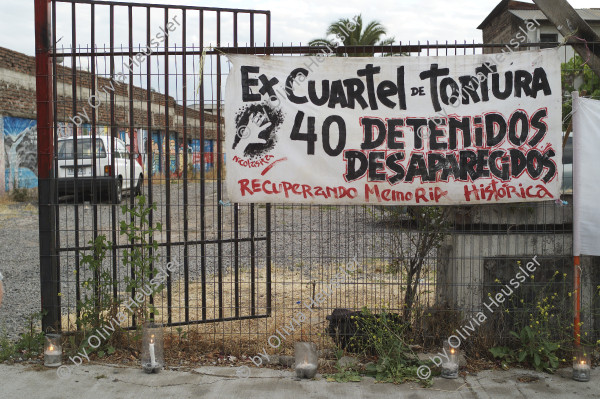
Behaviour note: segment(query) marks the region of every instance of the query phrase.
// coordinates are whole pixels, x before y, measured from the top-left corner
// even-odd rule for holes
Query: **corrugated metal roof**
[[[537,20],[548,20],[541,10],[509,10],[509,12],[521,19],[526,20],[536,19]],[[586,21],[600,21],[600,9],[576,9],[577,13]]]

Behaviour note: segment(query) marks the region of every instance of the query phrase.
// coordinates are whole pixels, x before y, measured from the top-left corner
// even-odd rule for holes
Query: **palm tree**
[[[351,19],[345,18],[341,18],[329,26],[326,32],[329,37],[315,39],[309,42],[309,46],[326,46],[335,47],[339,45],[350,46],[361,46],[390,45],[395,41],[394,37],[387,38],[382,40],[381,37],[387,33],[386,29],[379,21],[370,21],[363,30],[363,22],[360,14]],[[341,56],[373,56],[373,51],[361,54],[337,54]],[[330,40],[329,35],[334,35],[337,37]]]

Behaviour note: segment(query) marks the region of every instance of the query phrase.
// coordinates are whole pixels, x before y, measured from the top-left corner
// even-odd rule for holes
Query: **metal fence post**
[[[43,316],[42,321],[42,327],[44,331],[51,329],[60,330],[60,309],[58,264],[56,253],[56,242],[55,209],[52,203],[54,185],[52,178],[53,146],[52,66],[50,53],[53,43],[50,16],[51,0],[35,0],[35,32],[36,68],[37,124],[38,180],[40,263],[41,299]]]

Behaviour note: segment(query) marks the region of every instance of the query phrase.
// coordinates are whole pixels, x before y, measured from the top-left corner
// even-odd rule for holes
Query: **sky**
[[[340,18],[350,18],[361,13],[364,22],[378,20],[387,30],[387,37],[395,37],[395,43],[437,42],[482,42],[481,31],[476,28],[501,0],[372,0],[368,1],[348,0],[304,0],[300,1],[264,0],[130,0],[131,3],[145,3],[262,10],[271,10],[271,37],[274,45],[306,44],[313,39],[323,37],[329,24]],[[168,77],[164,60],[161,56],[143,58],[139,65],[131,64],[125,56],[115,57],[115,73],[125,73],[125,83],[129,82],[128,64],[132,71],[134,86],[147,89],[147,62],[151,62],[150,88],[158,92],[171,95],[179,104],[185,96],[190,104],[199,100],[197,88],[200,84],[198,71],[203,70],[203,76],[205,101],[214,101],[217,83],[217,63],[221,62],[221,73],[226,75],[230,66],[225,57],[207,56],[201,63],[200,50],[186,58],[187,76],[195,90],[183,91],[181,56],[170,56]],[[34,0],[0,0],[0,14],[4,17],[0,27],[0,46],[34,56]],[[72,45],[71,4],[58,2],[57,7],[57,51],[68,53]],[[181,46],[184,36],[189,49],[200,42],[198,12],[189,12],[187,20],[187,31],[180,25],[169,35],[169,47]],[[86,4],[76,4],[76,45],[81,53],[91,43],[91,7]],[[114,32],[116,51],[126,52],[129,38],[127,6],[117,6],[115,10]],[[95,42],[99,53],[105,53],[101,47],[109,45],[109,6],[95,7]],[[140,7],[133,7],[132,41],[140,52],[147,42],[146,10]],[[216,13],[204,13],[204,46],[216,45]],[[221,46],[227,46],[233,42],[233,14],[225,11],[221,16]],[[238,44],[243,46],[250,41],[250,20],[248,14],[238,14]],[[149,32],[154,38],[164,26],[164,12],[161,8],[151,11]],[[255,41],[258,47],[265,44],[264,28],[266,17],[256,15],[255,20]],[[110,58],[102,55],[95,58],[97,75],[110,77]],[[600,7],[597,0],[569,0],[574,8]],[[79,56],[75,62],[76,68],[91,71],[91,57]],[[181,11],[170,11],[168,18],[182,18]],[[64,57],[63,66],[73,67],[71,57]],[[166,78],[170,84],[166,93]]]
[[[403,43],[421,41],[454,41],[481,42],[481,31],[476,28],[498,3],[499,0],[374,0],[367,1],[349,0],[313,0],[299,1],[263,0],[248,1],[236,0],[129,0],[136,3],[175,4],[231,8],[251,8],[271,11],[272,19],[272,38],[275,43],[306,43],[312,39],[323,36],[328,24],[341,17],[350,17],[362,13],[363,21],[378,20],[387,28],[390,36]],[[0,26],[0,46],[28,54],[34,56],[34,19],[33,0],[0,0],[0,13],[3,17],[3,22]],[[570,0],[571,5],[576,8],[600,7],[597,0]],[[69,8],[63,7],[58,13],[58,18],[70,19]],[[98,25],[99,29],[106,17],[98,14]],[[82,14],[81,21],[85,21],[85,9]],[[189,37],[192,41],[198,37]]]

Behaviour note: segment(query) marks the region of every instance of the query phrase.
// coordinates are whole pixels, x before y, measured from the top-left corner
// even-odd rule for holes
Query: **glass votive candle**
[[[590,360],[590,352],[589,348],[582,347],[578,347],[575,352],[575,355],[573,361],[573,372],[572,376],[573,380],[582,382],[586,382],[590,380],[591,365]]]
[[[62,363],[62,353],[61,338],[61,334],[51,334],[49,333],[45,335],[44,356],[44,365],[47,367],[59,367]]]
[[[142,330],[142,339],[141,362],[143,370],[147,373],[157,373],[164,367],[164,351],[163,330],[162,325],[153,323],[144,323]]]
[[[458,378],[458,371],[459,367],[458,362],[459,349],[452,347],[448,341],[444,341],[443,349],[444,353],[447,358],[443,362],[441,366],[441,377],[449,379],[454,379]]]
[[[295,369],[297,378],[303,378],[310,379],[314,378],[317,372],[318,364],[318,356],[315,343],[310,342],[295,342]]]

